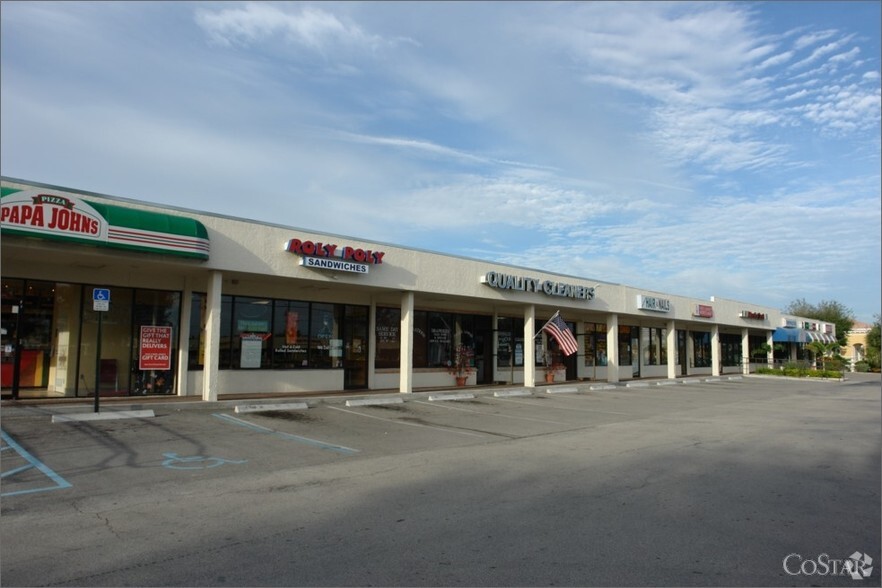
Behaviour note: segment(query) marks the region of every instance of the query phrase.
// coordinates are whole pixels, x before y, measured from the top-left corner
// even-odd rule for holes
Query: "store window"
[[[522,318],[499,317],[497,324],[497,367],[522,367],[524,363],[524,322]]]
[[[721,356],[722,366],[734,366],[741,365],[742,361],[742,340],[740,335],[734,334],[720,334]]]
[[[711,334],[708,332],[692,332],[693,344],[693,359],[694,367],[698,368],[711,367],[712,363],[711,342]]]
[[[309,303],[303,302],[280,300],[275,300],[274,305],[273,333],[272,346],[273,359],[272,364],[274,368],[295,368],[309,365],[308,343],[310,339],[309,326]]]
[[[428,317],[429,336],[428,341],[428,367],[449,367],[453,354],[454,330],[454,317],[451,313],[429,312]]]
[[[643,350],[644,358],[644,365],[650,366],[661,365],[666,365],[667,361],[667,353],[666,328],[641,328],[641,346]]]
[[[180,292],[149,290],[135,290],[132,305],[133,328],[131,348],[135,350],[135,360],[131,364],[131,390],[133,394],[174,394],[174,377],[177,361],[177,346],[180,309]]]
[[[378,307],[376,311],[376,344],[375,365],[376,369],[400,368],[400,330],[401,316],[400,309],[394,308]]]
[[[640,328],[635,326],[619,325],[619,366],[632,365],[634,359],[640,360],[634,357],[636,353],[639,342],[638,336]]]
[[[343,317],[345,305],[224,295],[221,300],[219,369],[292,369],[296,368],[335,369],[343,367],[344,361]],[[197,370],[204,361],[205,315],[205,298],[203,294],[194,294],[191,318],[190,347],[190,366]],[[360,343],[358,353],[365,353],[364,343]],[[352,307],[351,313],[367,307]]]
[[[176,292],[14,279],[3,279],[3,388],[14,388],[26,396],[41,397],[88,396],[117,396],[173,393],[175,389],[175,373],[180,312],[180,294]],[[98,287],[110,290],[110,301],[106,310],[95,310],[92,293]]]

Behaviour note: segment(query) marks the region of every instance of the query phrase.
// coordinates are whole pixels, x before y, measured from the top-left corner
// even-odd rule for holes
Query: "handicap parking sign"
[[[93,311],[109,311],[110,294],[110,290],[106,288],[93,288]]]

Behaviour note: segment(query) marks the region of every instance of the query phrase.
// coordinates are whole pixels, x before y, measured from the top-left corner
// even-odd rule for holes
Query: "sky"
[[[882,197],[880,119],[880,2],[317,2],[13,2],[0,3],[0,172],[3,176],[396,245],[456,255],[700,299],[724,298],[784,309],[795,300],[839,302],[866,323],[880,312]]]

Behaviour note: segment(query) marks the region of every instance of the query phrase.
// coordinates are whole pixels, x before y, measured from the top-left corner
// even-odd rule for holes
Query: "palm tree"
[[[820,357],[822,364],[822,369],[826,371],[826,364],[827,356],[832,353],[838,351],[840,347],[838,342],[826,343],[818,340],[810,342],[805,347],[812,352],[816,360]]]

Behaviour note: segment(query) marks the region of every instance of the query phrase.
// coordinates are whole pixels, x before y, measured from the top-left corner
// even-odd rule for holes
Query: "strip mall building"
[[[782,314],[778,309],[721,299],[701,300],[593,280],[175,208],[2,177],[2,389],[22,397],[92,397],[96,388],[104,395],[174,394],[212,401],[225,394],[303,393],[344,390],[411,390],[454,386],[451,365],[463,350],[469,365],[467,385],[512,383],[536,386],[551,370],[556,381],[593,380],[616,382],[634,379],[746,373],[774,359],[796,359],[806,342],[834,340],[834,325]],[[540,329],[557,310],[577,337],[579,352],[566,357]]]

